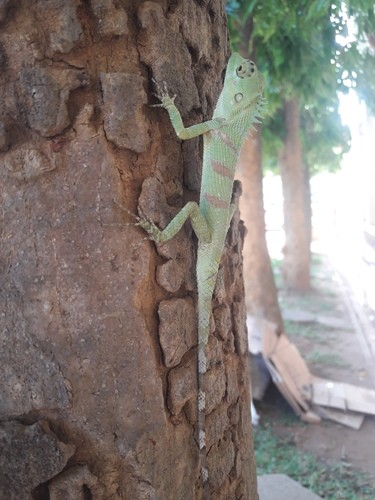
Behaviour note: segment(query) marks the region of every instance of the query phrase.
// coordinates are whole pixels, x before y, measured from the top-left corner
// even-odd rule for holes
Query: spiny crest
[[[242,145],[255,129],[254,123],[260,123],[265,103],[263,97],[259,95],[254,103],[254,107],[249,107],[238,113],[228,126],[232,142],[236,144],[237,156]],[[221,136],[218,136],[219,140],[223,141]],[[222,135],[224,135],[226,131],[222,131]]]
[[[236,129],[238,134],[244,133],[247,134],[248,130],[255,130],[254,124],[260,123],[263,116],[263,112],[266,102],[264,98],[260,95],[258,95],[254,102],[253,106],[246,108],[241,112],[237,116],[235,123],[234,121],[234,126]]]

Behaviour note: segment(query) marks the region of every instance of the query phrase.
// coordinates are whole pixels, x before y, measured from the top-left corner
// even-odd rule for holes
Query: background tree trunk
[[[100,499],[199,499],[202,495],[195,430],[196,382],[195,246],[189,227],[170,243],[155,247],[136,226],[124,224],[131,219],[113,200],[136,212],[137,203],[162,227],[188,198],[196,199],[199,182],[200,149],[198,140],[181,143],[175,136],[165,110],[148,108],[151,90],[150,77],[167,82],[187,125],[211,116],[222,82],[220,77],[228,54],[224,2],[179,2],[123,2],[124,8],[110,1],[42,0],[33,2],[4,2],[0,10],[1,114],[0,132],[2,201],[1,302],[0,438],[2,445],[1,498]],[[243,230],[237,213],[231,227],[214,301],[214,333],[210,338],[207,405],[210,410],[207,420],[210,478],[218,498],[257,498],[250,422],[245,317],[241,256]]]
[[[243,195],[240,200],[240,210],[246,226],[247,231],[244,244],[244,267],[246,303],[248,314],[257,317],[262,317],[277,324],[280,333],[283,329],[283,323],[277,295],[277,291],[266,241],[266,234],[263,199],[261,143],[260,145],[260,133],[254,131],[245,143],[242,149],[238,165],[238,177],[242,182]]]
[[[255,399],[262,399],[270,381],[269,376],[259,349],[259,343],[256,339],[261,337],[264,319],[277,324],[277,331],[280,335],[283,330],[283,322],[278,300],[277,290],[267,246],[263,199],[263,183],[260,133],[254,130],[243,146],[238,163],[238,176],[242,185],[243,194],[240,200],[240,211],[246,227],[246,233],[243,252],[246,307],[249,329],[249,347],[250,351],[252,396]]]
[[[262,356],[259,350],[259,345],[252,345],[252,339],[260,338],[264,319],[276,323],[278,333],[283,332],[283,322],[278,300],[277,290],[266,240],[265,216],[263,198],[263,178],[261,140],[259,126],[257,130],[253,130],[242,148],[237,167],[237,178],[241,181],[243,194],[240,200],[240,211],[246,227],[246,235],[243,247],[246,312],[248,317],[252,396],[255,399],[262,399],[270,381]],[[240,52],[242,56],[256,61],[256,46],[252,40],[250,55],[249,50],[253,26],[253,18],[249,17],[242,28]]]
[[[285,238],[283,269],[283,276],[285,284],[288,288],[301,291],[306,290],[310,287],[310,224],[306,208],[306,188],[302,163],[302,150],[299,136],[300,122],[299,105],[297,97],[284,103],[284,110],[286,134],[283,151],[280,156],[280,167],[284,200],[284,216]]]

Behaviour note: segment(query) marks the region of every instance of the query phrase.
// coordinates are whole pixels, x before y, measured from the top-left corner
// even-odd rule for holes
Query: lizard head
[[[228,62],[222,94],[222,105],[227,108],[225,111],[225,116],[235,116],[239,113],[242,113],[251,107],[255,107],[261,98],[264,87],[264,78],[258,70],[254,62],[243,58],[238,53],[233,53]]]

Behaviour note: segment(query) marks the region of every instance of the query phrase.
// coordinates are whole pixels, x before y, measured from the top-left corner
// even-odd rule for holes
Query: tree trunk
[[[0,10],[0,62],[1,66],[0,125],[1,231],[1,357],[0,384],[1,498],[68,499],[202,499],[196,432],[196,331],[194,263],[195,244],[188,226],[172,242],[155,247],[133,223],[133,219],[119,205],[135,213],[137,206],[163,226],[188,198],[197,198],[200,158],[199,141],[179,142],[174,133],[165,110],[150,108],[152,86],[150,77],[167,82],[187,125],[210,117],[222,83],[220,78],[228,52],[224,2],[163,2],[124,2],[100,1],[59,0],[4,2]],[[247,348],[241,254],[243,232],[237,212],[231,227],[214,302],[215,327],[209,346],[207,439],[211,487],[219,498],[257,498],[249,409]]]
[[[284,202],[284,217],[285,239],[283,270],[283,276],[286,287],[295,290],[303,291],[310,288],[310,225],[306,208],[306,192],[303,167],[302,166],[302,152],[299,134],[300,124],[299,104],[297,97],[291,100],[285,101],[284,106],[286,135],[283,150],[280,156],[280,165]]]
[[[283,328],[282,317],[278,301],[277,290],[267,247],[263,199],[261,146],[260,141],[260,133],[254,131],[244,145],[242,149],[238,165],[238,178],[242,181],[243,195],[240,200],[240,210],[247,229],[243,250],[244,260],[245,290],[247,313],[255,317],[262,317],[277,324],[280,333]]]

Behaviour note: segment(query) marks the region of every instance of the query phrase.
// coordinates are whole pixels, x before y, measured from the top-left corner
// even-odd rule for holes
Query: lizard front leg
[[[227,121],[223,118],[216,118],[188,127],[184,126],[180,113],[174,103],[175,95],[171,97],[168,92],[167,86],[165,82],[163,82],[163,87],[153,80],[157,88],[157,93],[153,93],[162,103],[151,106],[156,107],[163,107],[167,110],[173,127],[178,137],[183,140],[190,139],[214,130],[221,128]]]

